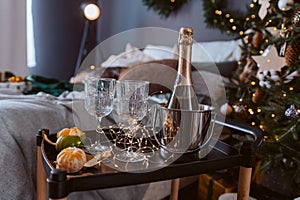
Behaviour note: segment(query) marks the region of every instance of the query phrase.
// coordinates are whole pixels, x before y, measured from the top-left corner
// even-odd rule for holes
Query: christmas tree
[[[281,169],[288,182],[283,182],[281,186],[291,189],[289,196],[300,196],[300,190],[300,76],[300,0],[250,0],[245,12],[233,11],[230,8],[229,1],[217,0],[203,0],[204,14],[206,24],[211,28],[219,28],[223,33],[236,35],[236,38],[242,40],[242,54],[241,59],[238,63],[238,68],[234,73],[230,83],[226,86],[228,101],[227,108],[221,110],[232,111],[229,116],[238,120],[242,120],[252,125],[260,128],[264,133],[264,140],[258,151],[258,160],[260,171],[266,171],[272,168]],[[168,1],[150,0],[142,0],[148,7],[156,11],[162,16],[167,18],[170,14],[179,10],[189,0],[172,0]],[[238,138],[244,140],[249,138]]]
[[[228,34],[236,34],[238,38],[242,40],[242,55],[241,59],[238,63],[238,69],[235,71],[230,83],[226,88],[229,99],[228,105],[232,111],[230,117],[242,120],[252,125],[260,128],[264,133],[264,140],[261,146],[258,150],[258,158],[261,170],[265,171],[271,168],[279,168],[283,171],[284,175],[289,181],[284,183],[287,187],[292,188],[292,195],[300,195],[300,81],[300,64],[299,60],[300,50],[300,4],[291,0],[252,0],[247,7],[247,13],[235,13],[226,9],[221,1],[216,1],[206,0],[204,2],[206,23],[211,27],[218,28]]]

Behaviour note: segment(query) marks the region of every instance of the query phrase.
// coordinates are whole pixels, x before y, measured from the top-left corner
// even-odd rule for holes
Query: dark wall
[[[82,2],[88,0],[33,0],[33,21],[35,38],[37,67],[30,68],[30,73],[68,81],[74,73],[76,62],[78,55],[84,24],[84,18],[80,6]],[[98,0],[101,10],[101,15],[97,22],[97,42],[99,43],[118,33],[132,29],[142,27],[161,27],[177,31],[184,26],[189,26],[194,28],[194,39],[197,41],[229,40],[233,38],[226,35],[215,29],[208,29],[204,23],[203,14],[202,0],[189,0],[189,3],[185,4],[176,15],[172,15],[166,19],[160,17],[156,12],[149,10],[142,2],[142,0]],[[246,0],[235,2],[235,5],[240,4]]]
[[[73,74],[79,49],[84,23],[84,19],[80,7],[82,0],[48,0],[44,1],[38,0],[33,0],[33,21],[35,38],[37,67],[30,68],[30,73],[33,74],[56,78],[64,80],[68,80]]]
[[[101,17],[98,22],[98,38],[99,42],[103,41],[111,36],[130,29],[141,27],[161,27],[171,29],[175,31],[179,31],[180,27],[189,26],[194,29],[194,39],[197,41],[203,41],[226,40],[233,39],[230,37],[216,29],[208,29],[204,22],[202,0],[189,0],[187,4],[183,5],[177,14],[171,14],[168,19],[162,18],[154,11],[149,9],[143,4],[142,0],[132,0],[128,1],[120,0],[112,0],[106,1],[100,0],[99,3],[101,7]],[[235,6],[240,3],[246,0],[241,0],[243,1],[234,2]]]

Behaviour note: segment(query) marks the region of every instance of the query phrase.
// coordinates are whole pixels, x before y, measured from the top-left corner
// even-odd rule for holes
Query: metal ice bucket
[[[183,153],[192,152],[198,150],[202,147],[207,144],[210,139],[212,135],[213,128],[215,115],[213,107],[207,105],[199,104],[198,110],[191,110],[169,109],[161,106],[157,106],[154,113],[153,128],[154,137],[161,147],[168,151],[175,153]]]

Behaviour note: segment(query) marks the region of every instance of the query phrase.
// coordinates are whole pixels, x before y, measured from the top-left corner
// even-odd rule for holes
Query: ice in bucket
[[[171,152],[176,153],[181,153],[192,152],[197,150],[207,143],[210,138],[212,134],[213,124],[212,120],[215,116],[213,107],[206,105],[199,104],[199,110],[189,110],[171,109],[160,106],[157,106],[155,109],[153,124],[154,135],[161,147]]]

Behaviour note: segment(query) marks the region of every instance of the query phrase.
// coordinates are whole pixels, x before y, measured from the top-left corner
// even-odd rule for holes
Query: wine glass
[[[119,154],[115,155],[116,159],[126,162],[136,162],[141,161],[145,159],[145,157],[142,153],[138,152],[140,146],[139,142],[141,142],[141,136],[137,135],[137,131],[140,129],[139,122],[146,116],[148,109],[148,105],[149,81],[127,80],[121,80],[117,81],[115,89],[114,110],[115,112],[114,117],[115,121],[119,122],[120,126],[124,133],[116,142],[120,143],[124,142],[125,149]]]
[[[97,141],[89,147],[88,146],[88,151],[92,152],[101,152],[110,151],[111,148],[103,145],[105,139],[107,143],[109,143],[101,126],[102,118],[109,115],[113,109],[114,89],[116,81],[115,79],[107,78],[86,77],[85,82],[85,108],[90,115],[96,117],[98,124],[96,131],[101,135],[98,141]]]

